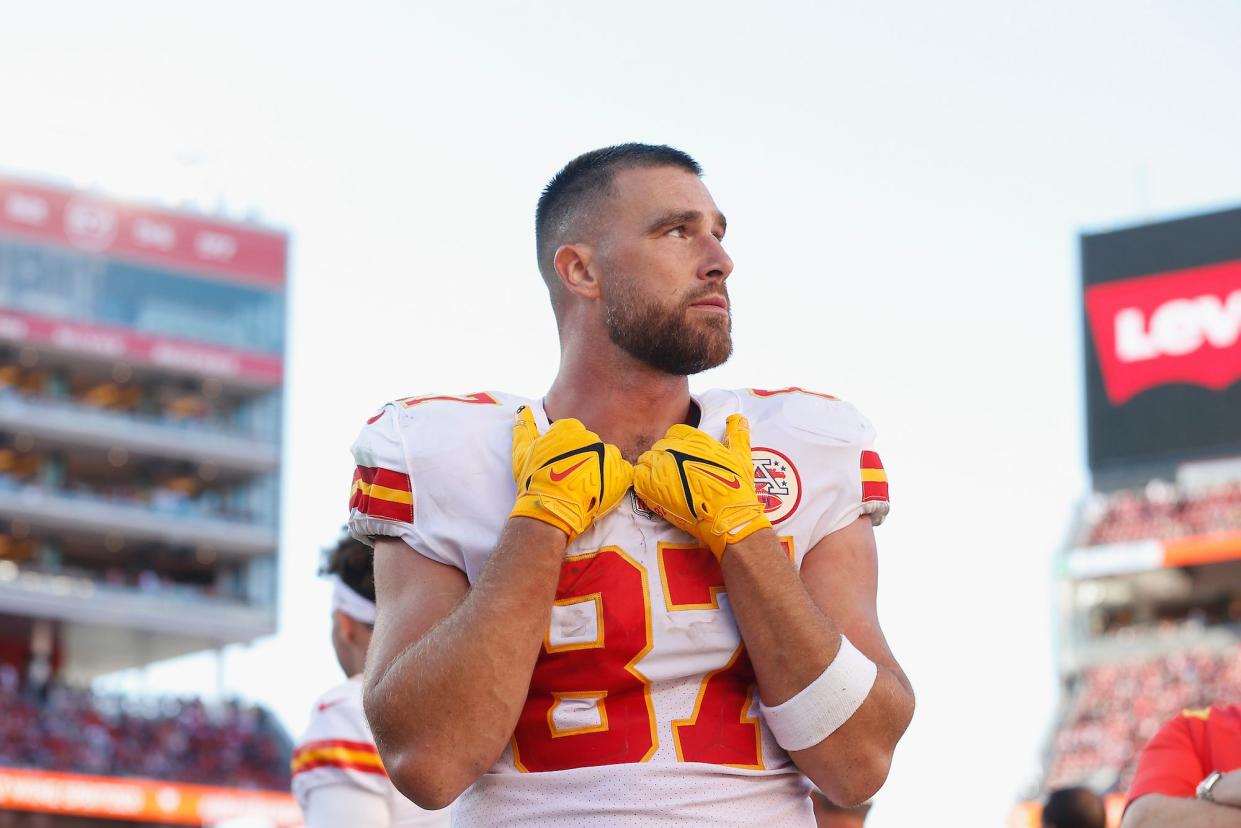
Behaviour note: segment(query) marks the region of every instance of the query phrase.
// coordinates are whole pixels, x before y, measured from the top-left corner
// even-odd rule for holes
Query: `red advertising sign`
[[[281,828],[291,828],[302,825],[300,810],[289,793],[245,790],[132,778],[119,778],[0,767],[0,809],[177,825],[202,826],[239,818],[261,819]]]
[[[283,234],[103,199],[92,195],[0,178],[0,230],[88,253],[134,259],[237,281],[279,288],[285,282],[287,239]]]
[[[283,360],[278,357],[239,351],[166,337],[155,336],[121,328],[21,314],[0,310],[0,340],[45,345],[67,352],[138,364],[153,365],[197,375],[239,380],[259,385],[278,385],[283,379]]]
[[[1108,399],[1117,406],[1146,390],[1170,383],[1187,383],[1221,391],[1241,379],[1241,260],[1087,286],[1085,293],[1086,311]]]

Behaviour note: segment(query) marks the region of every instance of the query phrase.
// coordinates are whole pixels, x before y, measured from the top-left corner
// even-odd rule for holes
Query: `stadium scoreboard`
[[[1088,449],[1090,468],[1095,473],[1121,467],[1241,455],[1241,212],[1241,208],[1082,236],[1081,244]]]

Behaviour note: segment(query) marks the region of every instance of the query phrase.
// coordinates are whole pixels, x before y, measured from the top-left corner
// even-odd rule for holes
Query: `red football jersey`
[[[1222,705],[1198,710],[1186,710],[1165,724],[1142,750],[1135,776],[1127,794],[1126,805],[1145,794],[1157,793],[1175,797],[1194,797],[1198,783],[1213,771],[1227,772],[1241,768],[1241,705]]]

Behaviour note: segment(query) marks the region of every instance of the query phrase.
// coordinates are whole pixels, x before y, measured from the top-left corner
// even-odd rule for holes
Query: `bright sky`
[[[694,379],[694,387],[800,385],[849,398],[876,422],[893,487],[894,514],[880,530],[882,622],[918,693],[918,712],[869,824],[879,828],[925,824],[943,809],[961,826],[998,826],[1035,771],[1054,706],[1051,563],[1085,487],[1076,249],[1078,231],[1241,203],[1241,7],[1234,0],[1073,2],[805,3],[287,3],[2,2],[0,7],[0,168],[100,186],[117,194],[255,212],[293,234],[280,634],[225,658],[227,689],[271,704],[294,733],[303,727],[313,697],[339,678],[328,643],[327,586],[314,577],[318,553],[341,525],[351,464],[347,448],[365,418],[386,398],[496,388],[535,395],[547,389],[558,359],[552,319],[533,262],[532,210],[542,183],[578,152],[628,139],[671,143],[696,155],[729,222],[736,355],[726,366]],[[147,673],[150,689],[212,691],[214,668],[201,657]]]

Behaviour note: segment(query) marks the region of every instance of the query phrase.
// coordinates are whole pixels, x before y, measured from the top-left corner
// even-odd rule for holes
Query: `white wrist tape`
[[[842,635],[839,651],[833,660],[817,678],[790,699],[774,707],[760,706],[762,716],[780,746],[789,751],[803,750],[819,743],[845,723],[863,704],[877,678],[877,667],[859,651]]]

